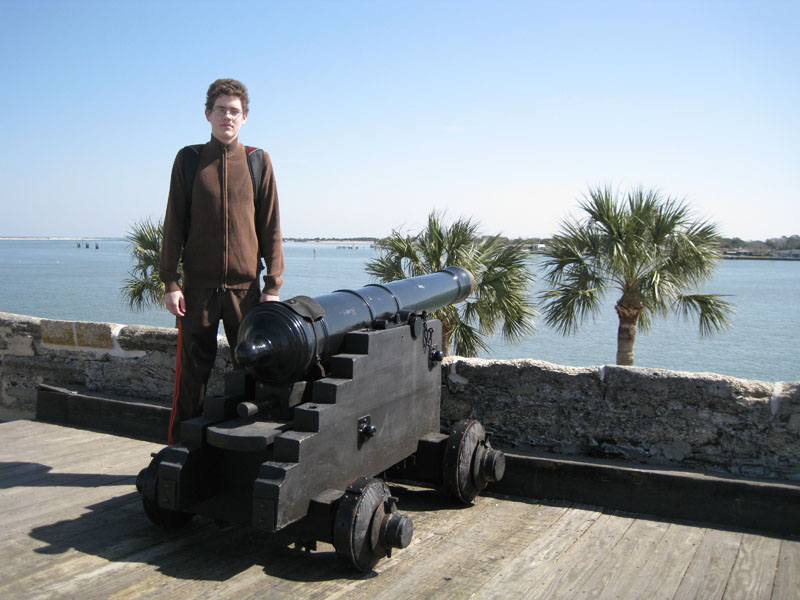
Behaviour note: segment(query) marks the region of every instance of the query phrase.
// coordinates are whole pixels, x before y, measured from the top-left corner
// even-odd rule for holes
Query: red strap
[[[180,385],[181,365],[182,331],[181,323],[179,320],[178,327],[178,335],[176,359],[175,370],[175,376],[173,398],[172,408],[169,425],[168,434],[168,444],[173,445],[175,442],[172,434],[178,410],[178,398]]]

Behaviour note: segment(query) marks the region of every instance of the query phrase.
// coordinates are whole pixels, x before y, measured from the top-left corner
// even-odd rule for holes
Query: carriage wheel
[[[443,477],[445,490],[452,498],[469,505],[481,490],[490,482],[499,481],[503,476],[505,469],[505,457],[503,453],[492,448],[481,422],[474,420],[463,420],[455,425],[448,439],[443,459]]]
[[[337,509],[334,526],[334,545],[337,554],[343,561],[361,571],[370,571],[382,557],[391,556],[391,548],[407,548],[413,535],[413,522],[409,516],[398,514],[396,506],[396,499],[390,496],[388,487],[382,480],[364,477],[360,477],[350,485],[341,499]]]
[[[137,489],[141,495],[144,512],[153,523],[166,529],[175,529],[185,526],[193,518],[194,514],[162,508],[158,504],[156,496],[158,467],[162,459],[163,450],[155,455],[149,465],[139,473],[136,483]]]

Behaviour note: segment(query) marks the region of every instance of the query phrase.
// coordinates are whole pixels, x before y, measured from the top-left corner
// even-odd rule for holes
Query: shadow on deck
[[[134,484],[136,475],[159,445],[100,433],[29,421],[0,422],[0,516],[4,524],[0,557],[0,598],[64,597],[101,598],[249,597],[292,598],[504,598],[611,597],[798,598],[797,574],[800,570],[800,541],[787,534],[761,535],[741,529],[722,529],[702,524],[652,518],[563,501],[547,502],[490,494],[480,496],[472,507],[456,507],[434,491],[404,486],[393,487],[401,509],[415,520],[415,536],[409,547],[380,562],[373,573],[355,573],[340,563],[330,545],[322,544],[312,553],[290,549],[291,540],[239,526],[221,528],[209,520],[196,518],[186,529],[165,533],[145,518]]]

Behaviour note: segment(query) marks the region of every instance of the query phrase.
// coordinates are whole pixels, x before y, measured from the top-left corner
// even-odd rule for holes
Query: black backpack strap
[[[253,186],[254,198],[254,207],[258,201],[265,164],[264,151],[260,148],[245,146],[247,160]],[[259,242],[258,261],[258,269],[259,275],[263,267],[262,258]]]
[[[246,154],[247,152],[248,165],[250,172],[253,185],[254,197],[254,202],[258,199],[259,193],[265,165],[264,152],[262,149],[253,147],[245,146]]]
[[[191,217],[192,191],[193,183],[198,169],[200,154],[203,144],[184,146],[182,155],[185,191],[184,243],[187,241]],[[254,202],[258,197],[265,164],[264,151],[259,148],[245,146],[254,194]]]
[[[184,246],[188,238],[189,229],[191,218],[192,190],[195,177],[198,168],[200,155],[203,144],[184,146],[182,154],[185,194],[185,207],[183,236]]]

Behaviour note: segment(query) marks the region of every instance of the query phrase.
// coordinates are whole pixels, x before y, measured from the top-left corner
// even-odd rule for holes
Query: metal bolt
[[[413,535],[413,522],[410,516],[401,514],[394,512],[386,517],[382,528],[381,543],[385,548],[405,548],[409,545]]]
[[[503,478],[505,470],[505,456],[503,452],[489,448],[488,448],[482,460],[482,473],[486,480],[490,482],[496,482]]]

